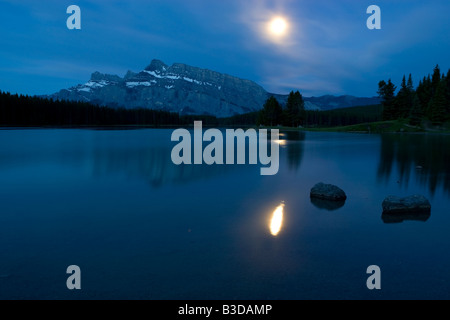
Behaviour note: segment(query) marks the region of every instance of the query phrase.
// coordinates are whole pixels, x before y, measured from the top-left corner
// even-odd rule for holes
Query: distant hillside
[[[377,105],[381,103],[380,97],[374,97],[368,98],[362,97],[358,97],[347,95],[340,96],[324,95],[326,96],[314,97],[303,97],[305,104],[305,110],[325,111],[353,107],[364,106]],[[287,95],[274,95],[277,100],[283,105],[285,105],[287,101]]]
[[[371,105],[369,106],[360,106],[324,111],[306,111],[306,126],[311,127],[329,127],[346,126],[381,121],[382,117],[382,105]]]
[[[369,105],[359,106],[344,108],[336,109],[328,111],[331,114],[336,113],[344,113],[350,115],[358,116],[377,117],[381,117],[383,109],[381,104],[377,104],[375,105]]]

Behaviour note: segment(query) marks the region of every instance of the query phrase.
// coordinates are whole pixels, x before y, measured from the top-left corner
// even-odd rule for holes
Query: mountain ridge
[[[141,107],[151,109],[174,112],[184,115],[210,115],[218,117],[227,117],[261,110],[268,97],[274,96],[285,106],[288,95],[270,93],[254,81],[243,79],[215,71],[187,65],[182,63],[175,63],[170,66],[155,58],[151,63],[142,70],[138,72],[129,71],[122,77],[115,75],[94,72],[88,82],[55,93],[46,97],[63,100],[80,101],[117,108],[121,107],[129,109]],[[306,110],[329,110],[337,108],[364,105],[379,104],[379,98],[362,98],[346,95],[338,97],[328,95],[320,97],[304,97]]]

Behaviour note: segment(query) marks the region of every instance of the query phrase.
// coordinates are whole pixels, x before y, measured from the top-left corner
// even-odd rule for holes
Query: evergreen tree
[[[256,125],[258,126],[262,126],[266,125],[267,121],[267,117],[266,115],[265,108],[262,109],[262,110],[258,112],[257,120],[256,121]]]
[[[431,79],[429,74],[428,77],[424,77],[423,81],[420,83],[416,91],[421,105],[423,114],[429,116],[427,112],[427,108],[429,104],[432,97],[432,94]]]
[[[446,95],[446,85],[447,85],[445,80],[441,80],[437,88],[436,92],[430,102],[429,109],[431,117],[430,118],[433,124],[442,124],[446,119],[446,102],[447,104]]]
[[[446,119],[447,121],[450,120],[450,68],[445,78],[446,86]]]
[[[450,69],[449,69],[446,76],[447,86],[447,90],[450,95]]]
[[[383,120],[391,120],[395,119],[395,112],[394,107],[395,93],[396,87],[391,81],[391,79],[389,79],[387,84],[384,80],[379,82],[379,88],[378,93],[382,100],[383,114]]]
[[[282,110],[281,106],[274,96],[271,97],[267,99],[263,109],[260,113],[258,121],[260,125],[273,126],[280,124],[282,112]]]
[[[431,82],[432,88],[432,95],[434,95],[437,91],[438,88],[440,84],[441,78],[441,74],[440,70],[439,65],[436,65],[435,69],[434,67],[434,71],[432,77],[432,84]]]
[[[288,98],[286,106],[286,110],[284,112],[284,124],[288,126],[294,127],[298,127],[304,120],[305,116],[305,111],[303,98],[299,91],[294,92],[292,90]]]
[[[410,106],[410,94],[406,81],[406,77],[404,76],[402,80],[401,87],[399,91],[395,100],[395,104],[394,119],[405,118],[409,115]]]
[[[410,112],[409,119],[410,117],[410,124],[415,125],[415,126],[420,125],[424,116],[423,110],[417,93],[413,92],[412,102],[412,106]]]
[[[409,74],[407,85],[407,89],[411,92],[414,91],[413,80],[412,81],[412,76],[413,75]]]

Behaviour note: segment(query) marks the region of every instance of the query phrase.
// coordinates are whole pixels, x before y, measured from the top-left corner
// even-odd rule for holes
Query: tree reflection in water
[[[397,170],[398,176],[398,183],[407,186],[412,177],[416,179],[419,184],[424,185],[428,187],[433,196],[437,189],[441,187],[450,195],[450,136],[437,134],[386,134],[381,136],[381,149],[378,170],[378,179],[387,181],[393,173],[394,165]]]
[[[283,135],[283,139],[288,142],[283,146],[286,148],[287,158],[288,165],[290,170],[299,170],[303,157],[304,148],[305,132],[297,131],[286,131],[282,133]]]
[[[100,176],[112,174],[124,174],[129,177],[138,177],[146,179],[152,187],[159,187],[169,184],[182,184],[190,182],[233,173],[233,172],[245,170],[255,170],[255,174],[259,175],[260,165],[205,165],[176,165],[171,162],[171,145],[154,147],[142,145],[134,147],[118,147],[113,145],[111,146],[96,146],[92,152],[93,162],[93,174]],[[282,143],[280,143],[280,148],[286,150],[285,154],[280,152],[280,163],[282,163],[282,157],[286,155],[289,170],[298,170],[301,164],[303,156],[303,142],[305,139],[305,133],[297,131],[286,131],[281,134]],[[267,140],[270,141],[270,133]]]

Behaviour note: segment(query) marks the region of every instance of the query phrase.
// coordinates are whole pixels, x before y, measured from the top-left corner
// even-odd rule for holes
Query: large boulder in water
[[[334,185],[321,183],[318,183],[311,189],[310,196],[312,198],[320,199],[330,201],[344,201],[348,198],[347,197],[344,191],[338,187]]]
[[[383,214],[391,214],[389,215],[398,214],[406,214],[410,215],[415,214],[431,213],[431,205],[428,199],[421,195],[413,195],[403,198],[394,196],[390,196],[386,197],[382,204]]]
[[[317,208],[322,210],[333,211],[337,210],[341,208],[345,205],[345,200],[337,201],[330,201],[312,197],[310,200],[313,205]]]

